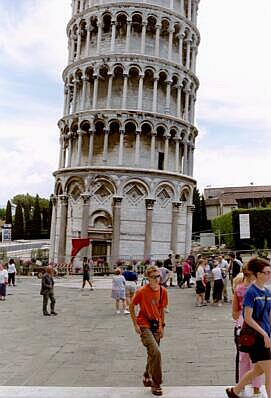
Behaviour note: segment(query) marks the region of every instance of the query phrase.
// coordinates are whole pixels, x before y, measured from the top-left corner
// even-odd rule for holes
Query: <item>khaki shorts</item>
[[[128,297],[133,296],[136,290],[136,284],[132,285],[126,285],[125,290],[126,296]]]

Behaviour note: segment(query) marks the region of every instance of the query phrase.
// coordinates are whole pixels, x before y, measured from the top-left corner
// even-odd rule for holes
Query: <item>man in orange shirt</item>
[[[161,354],[159,348],[160,339],[163,337],[165,324],[164,319],[164,310],[168,304],[168,300],[167,291],[164,287],[160,286],[160,274],[158,268],[155,266],[149,266],[146,271],[146,276],[149,282],[135,293],[130,305],[130,312],[136,333],[140,335],[143,344],[147,350],[147,363],[143,381],[144,386],[151,387],[152,393],[154,395],[162,395],[162,390],[161,386],[162,382],[162,377]],[[136,317],[134,306],[139,305],[140,309],[138,314]]]

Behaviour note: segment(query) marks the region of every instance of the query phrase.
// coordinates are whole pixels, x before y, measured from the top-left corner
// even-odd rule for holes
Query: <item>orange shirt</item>
[[[139,305],[140,309],[139,313],[137,317],[137,324],[142,327],[150,328],[149,320],[159,320],[160,327],[163,321],[162,316],[163,312],[163,308],[167,307],[168,303],[168,297],[166,288],[162,287],[157,290],[153,290],[148,284],[138,290],[137,290],[132,300],[132,305]]]

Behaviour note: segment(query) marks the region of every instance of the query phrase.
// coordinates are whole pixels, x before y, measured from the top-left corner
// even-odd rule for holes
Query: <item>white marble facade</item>
[[[111,263],[123,258],[164,257],[170,252],[184,255],[189,252],[191,243],[192,203],[192,194],[195,183],[193,176],[193,160],[197,130],[194,125],[194,114],[196,95],[199,83],[195,73],[197,52],[200,39],[196,25],[199,0],[151,0],[147,2],[140,1],[72,0],[72,16],[67,27],[67,32],[69,47],[68,64],[63,73],[64,87],[64,107],[63,118],[59,121],[60,137],[59,167],[55,174],[55,189],[53,197],[53,205],[50,260],[58,262],[69,261],[72,237],[90,237],[93,243],[87,255],[111,257]]]

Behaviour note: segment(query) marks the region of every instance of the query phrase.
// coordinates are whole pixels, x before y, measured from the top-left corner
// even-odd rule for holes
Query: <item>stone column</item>
[[[174,138],[175,142],[175,171],[179,173],[180,173],[180,136],[177,136]]]
[[[107,106],[106,104],[107,109],[110,109],[111,107],[112,89],[113,77],[113,74],[112,73],[108,73],[109,78],[108,83],[107,101]]]
[[[67,114],[68,104],[67,100],[68,98],[68,88],[66,84],[65,83],[64,90],[64,104],[63,115],[66,116]]]
[[[124,130],[122,129],[121,128],[119,132],[120,134],[119,152],[119,157],[118,162],[120,166],[123,164],[123,154],[124,138]]]
[[[192,5],[191,1],[193,0],[188,0],[188,17],[187,15],[188,20],[192,21],[191,20],[191,14],[192,8],[191,10],[192,6]]]
[[[81,13],[83,11],[83,7],[84,3],[82,0],[80,3],[80,8],[79,12]]]
[[[97,24],[98,28],[97,39],[97,48],[96,50],[98,55],[100,52],[101,39],[102,33],[102,24],[100,20],[98,20]]]
[[[194,210],[194,206],[187,206],[187,211],[186,226],[186,230],[185,249],[186,255],[188,255],[190,253],[191,249],[192,231],[192,217]]]
[[[69,115],[70,114],[71,98],[71,84],[68,84],[68,86],[67,91],[68,89],[67,98],[67,102],[66,115]]]
[[[53,195],[51,195],[50,199],[52,202],[52,214],[51,221],[50,240],[50,244],[49,263],[56,261],[55,260],[55,247],[56,233],[57,213],[57,196]]]
[[[184,0],[180,0],[180,12],[182,16],[185,16],[184,7]]]
[[[78,130],[78,145],[77,152],[78,150],[77,155],[77,166],[81,166],[82,149],[82,147],[84,131],[80,130]]]
[[[165,113],[169,114],[170,112],[170,108],[171,92],[171,86],[172,82],[171,80],[167,80],[166,83],[167,84],[166,91],[166,102]]]
[[[126,41],[126,46],[125,51],[126,53],[129,52],[130,48],[130,44],[131,30],[131,24],[132,22],[129,18],[127,21]]]
[[[191,65],[191,69],[193,73],[196,73],[196,59],[198,48],[197,50],[197,46],[195,43],[192,49],[192,56]]]
[[[140,110],[142,110],[143,92],[144,73],[140,73],[139,78],[139,82],[138,97],[138,101],[137,108]]]
[[[173,27],[170,27],[169,32],[169,37],[168,54],[168,60],[171,61],[172,61],[172,51],[173,41],[173,37],[174,31],[175,31]]]
[[[110,51],[113,52],[115,51],[115,47],[116,31],[116,22],[117,21],[113,20],[111,22],[111,31],[112,29],[111,38],[111,42]]]
[[[71,37],[71,41],[72,45],[71,50],[71,56],[70,61],[72,62],[74,61],[75,53],[75,45],[76,35],[73,33]]]
[[[82,215],[81,234],[81,238],[88,238],[88,231],[89,215],[89,211],[90,199],[91,195],[88,193],[84,193],[80,195],[83,200],[82,211]],[[88,257],[89,247],[86,247],[82,249],[81,256],[84,257]]]
[[[180,32],[178,36],[179,40],[179,61],[180,65],[183,65],[183,42],[184,36],[185,36],[183,32]]]
[[[181,100],[182,86],[183,85],[179,84],[177,90],[177,118],[181,118]]]
[[[87,87],[88,78],[84,75],[82,78],[83,83],[82,86],[82,90],[81,105],[81,109],[82,111],[85,110],[86,99]]]
[[[159,57],[160,53],[160,36],[161,24],[157,24],[156,26],[156,30],[155,47],[155,57]]]
[[[194,151],[195,147],[192,145],[191,146],[191,156],[190,171],[190,176],[193,176],[194,162]]]
[[[153,112],[157,112],[157,97],[158,85],[158,81],[159,77],[158,76],[154,76],[153,91],[153,99],[152,110]]]
[[[112,246],[111,255],[112,265],[116,264],[116,262],[119,258],[120,238],[120,234],[121,214],[121,203],[123,198],[115,196],[113,199],[112,209],[113,217],[113,221],[112,242]]]
[[[107,162],[108,158],[108,140],[109,130],[104,128],[104,137],[103,154],[103,162]]]
[[[188,173],[188,146],[186,141],[184,141],[184,147],[183,164],[183,174],[187,175]]]
[[[184,117],[185,121],[189,121],[189,101],[190,91],[186,86],[185,91],[185,102]]]
[[[145,232],[144,247],[144,256],[151,256],[152,252],[152,229],[153,209],[155,201],[156,200],[147,198],[146,200],[145,198],[146,214]]]
[[[186,42],[187,44],[187,51],[186,64],[186,68],[189,69],[190,69],[190,58],[191,42],[190,37],[189,35]]]
[[[89,22],[86,26],[87,35],[86,36],[86,42],[85,53],[85,57],[88,57],[89,55],[90,43],[91,27],[90,23]]]
[[[77,93],[77,90],[78,80],[74,80],[73,88],[74,86],[73,95],[72,111],[72,113],[74,113],[76,112]]]
[[[72,150],[72,138],[73,134],[70,132],[68,135],[68,162],[67,167],[71,167]]]
[[[122,109],[126,109],[127,103],[127,97],[128,81],[128,74],[126,73],[124,73],[123,89],[122,104]]]
[[[93,142],[94,134],[94,130],[90,129],[89,130],[89,146],[88,161],[88,165],[92,165],[93,159]]]
[[[141,131],[139,130],[136,131],[136,136],[135,153],[135,165],[138,166],[139,164],[140,158],[139,160],[140,150],[140,135]]]
[[[165,140],[164,149],[164,170],[168,170],[168,158],[169,146],[169,142],[170,134],[166,133],[164,136]]]
[[[78,28],[78,33],[77,38],[78,36],[77,43],[77,49],[76,60],[77,62],[80,58],[81,52],[81,34],[80,25]]]
[[[156,133],[157,132],[153,131],[151,133],[151,169],[154,169],[155,167],[155,147],[156,137]]]
[[[142,27],[141,42],[141,54],[144,54],[145,52],[146,39],[146,35],[147,21],[143,21],[142,23]]]
[[[58,246],[58,263],[64,263],[66,260],[66,243],[67,223],[67,219],[68,199],[68,195],[64,194],[63,195],[59,195],[60,203],[60,225],[59,234],[58,239],[59,237]]]
[[[62,134],[62,133],[60,134],[59,143],[60,148],[59,155],[59,163],[58,168],[60,169],[62,168],[63,160],[63,150],[64,142],[64,138]]]
[[[96,109],[97,105],[98,91],[98,85],[99,81],[98,80],[98,76],[96,72],[94,75],[93,73],[94,83],[93,94],[92,109]]]
[[[170,0],[170,9],[173,10],[174,6],[174,0]]]
[[[176,254],[177,248],[178,227],[179,214],[179,210],[181,203],[179,202],[172,202],[172,217],[171,230],[171,234],[170,249],[172,250],[174,254]]]
[[[61,168],[65,168],[66,162],[66,136],[64,136],[62,150],[62,163]]]

